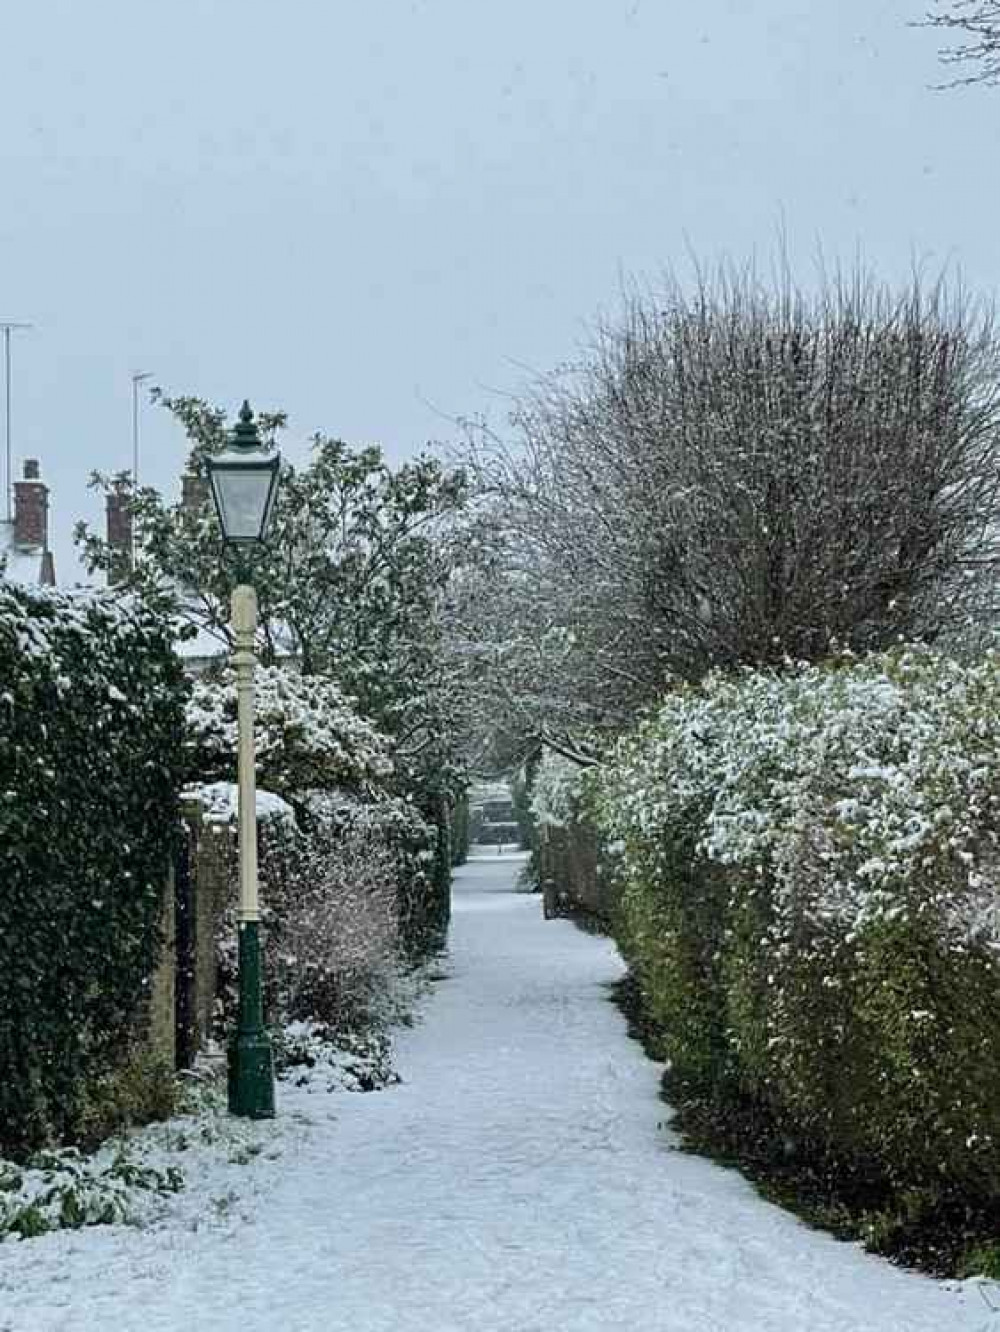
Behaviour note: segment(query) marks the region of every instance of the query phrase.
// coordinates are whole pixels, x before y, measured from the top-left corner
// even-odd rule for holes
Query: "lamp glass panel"
[[[262,529],[268,510],[274,472],[272,467],[239,469],[217,469],[211,477],[216,494],[225,538],[229,540],[261,540]]]

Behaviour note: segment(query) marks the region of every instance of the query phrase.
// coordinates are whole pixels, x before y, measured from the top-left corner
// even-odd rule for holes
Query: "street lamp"
[[[228,1101],[230,1113],[252,1118],[271,1118],[275,1112],[273,1056],[263,1017],[258,895],[254,732],[254,653],[257,612],[256,593],[242,570],[240,583],[232,590],[231,609],[238,706],[238,803],[240,890],[238,921],[239,955],[239,1010],[237,1030],[229,1046]],[[264,451],[248,402],[244,402],[238,423],[230,434],[228,452],[206,459],[206,468],[225,543],[244,547],[264,544],[279,485],[280,456]]]

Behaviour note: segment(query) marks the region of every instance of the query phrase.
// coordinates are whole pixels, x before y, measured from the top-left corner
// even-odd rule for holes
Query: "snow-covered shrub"
[[[378,1026],[364,1031],[333,1031],[325,1024],[312,1021],[292,1021],[279,1032],[275,1047],[275,1063],[278,1076],[298,1087],[327,1092],[343,1091],[370,1092],[398,1083],[400,1078],[392,1066],[392,1049],[389,1034]]]
[[[341,1034],[366,1026],[389,983],[404,942],[402,923],[410,899],[430,879],[432,831],[407,802],[384,795],[363,798],[348,792],[300,793],[297,812],[273,793],[258,791],[259,865],[267,1010],[272,1027],[290,1021],[314,1020]],[[229,906],[223,914],[217,948],[218,981],[224,1025],[232,1024],[236,1006],[238,866],[234,839],[230,861]],[[209,821],[234,831],[237,816],[236,789],[227,783],[214,783],[185,793],[202,801]]]
[[[259,667],[255,672],[255,743],[258,780],[263,787],[289,798],[313,788],[355,787],[383,781],[393,770],[388,739],[359,714],[353,703],[328,676],[304,675],[284,667]],[[231,777],[237,746],[237,699],[234,672],[228,667],[216,678],[202,678],[195,682],[187,708],[188,740],[193,776],[202,781]]]
[[[303,676],[291,669],[272,667],[256,671],[255,741],[258,779],[261,786],[293,804],[304,829],[315,826],[315,836],[323,837],[318,825],[331,819],[367,842],[366,856],[374,871],[380,857],[391,862],[389,876],[396,890],[399,923],[405,938],[417,948],[441,926],[450,884],[450,848],[446,845],[447,809],[431,824],[411,797],[397,794],[409,784],[393,767],[393,742],[358,713],[354,704],[329,677]],[[237,747],[236,692],[231,672],[195,682],[187,713],[190,776],[203,790],[234,773]],[[429,797],[426,803],[435,809],[442,801]],[[323,819],[316,812],[324,804]]]
[[[0,583],[0,962],[0,1148],[16,1154],[77,1133],[89,1083],[116,1066],[143,1011],[159,945],[159,916],[174,840],[182,756],[183,676],[172,649],[170,625],[137,600],[103,594],[67,594]]]
[[[532,774],[530,812],[532,827],[531,854],[524,878],[527,885],[542,891],[545,915],[572,914],[595,928],[607,929],[612,915],[614,894],[613,864],[588,817],[585,796],[588,766],[546,749]]]
[[[164,1196],[180,1191],[184,1180],[177,1166],[162,1168],[133,1160],[122,1148],[109,1160],[82,1157],[75,1148],[43,1152],[29,1159],[23,1168],[0,1159],[0,1240],[13,1234],[27,1240],[57,1229],[76,1229],[93,1225],[130,1222],[136,1215],[136,1195]]]
[[[680,1089],[749,1097],[764,1107],[789,1137],[839,1161],[868,1164],[897,1186],[1000,1192],[1000,925],[997,917],[1000,816],[1000,655],[966,665],[930,651],[901,652],[776,676],[717,677],[671,696],[598,778],[593,801],[606,837],[622,846],[621,938],[664,1036]]]
[[[546,750],[533,776],[529,809],[535,824],[539,827],[566,827],[574,821],[578,813],[584,769],[578,764],[550,750]]]
[[[329,839],[332,847],[356,845],[361,853],[382,865],[393,894],[401,948],[409,954],[420,954],[440,923],[442,852],[448,851],[439,841],[439,830],[422,813],[411,798],[398,796],[384,789],[363,794],[333,791],[308,793],[301,818],[303,824]],[[442,869],[450,880],[450,852]]]
[[[277,1011],[283,1021],[313,1019],[344,1033],[367,1025],[379,994],[387,988],[397,956],[399,933],[396,864],[388,842],[372,834],[372,822],[364,817],[364,806],[317,798],[293,829],[284,822],[270,821],[262,837],[261,876],[265,908],[265,963]]]

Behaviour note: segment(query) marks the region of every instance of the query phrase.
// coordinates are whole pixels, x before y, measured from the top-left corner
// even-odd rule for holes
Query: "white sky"
[[[317,428],[358,443],[378,440],[395,459],[452,433],[444,416],[504,410],[497,393],[569,357],[597,310],[614,304],[622,273],[653,275],[666,264],[768,252],[782,226],[807,281],[815,248],[848,261],[858,246],[886,277],[905,277],[914,259],[959,264],[971,288],[994,292],[1000,216],[997,151],[1000,89],[935,93],[937,35],[907,27],[925,8],[916,0],[511,0],[488,5],[479,0],[172,0],[2,0],[0,38],[0,317],[32,320],[37,328],[15,339],[14,458],[38,455],[53,492],[53,537],[62,581],[71,575],[69,534],[75,517],[96,513],[84,486],[89,470],[130,465],[130,372],[150,369],[167,391],[287,409],[298,441]],[[183,440],[161,409],[144,411],[143,479],[168,487],[184,454]]]

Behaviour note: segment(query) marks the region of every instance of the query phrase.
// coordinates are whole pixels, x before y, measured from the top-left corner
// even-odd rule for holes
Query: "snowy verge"
[[[389,1036],[383,1031],[334,1037],[322,1024],[298,1022],[290,1024],[276,1039],[276,1069],[280,1085],[278,1115],[274,1121],[255,1122],[229,1116],[226,1104],[224,1058],[206,1058],[192,1074],[180,1074],[183,1112],[166,1121],[145,1126],[109,1140],[88,1155],[73,1147],[38,1152],[22,1165],[0,1159],[0,1243],[29,1240],[53,1231],[107,1224],[147,1226],[180,1209],[197,1228],[198,1217],[226,1211],[240,1197],[241,1183],[236,1167],[276,1160],[309,1129],[310,1115],[297,1093],[375,1091],[398,1082]]]

